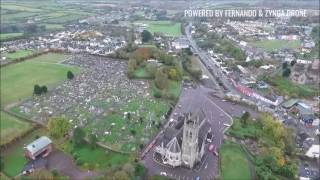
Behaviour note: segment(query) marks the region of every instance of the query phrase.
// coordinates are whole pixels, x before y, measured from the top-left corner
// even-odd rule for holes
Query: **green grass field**
[[[81,164],[84,168],[88,168],[88,167],[84,167],[86,163],[89,167],[94,167],[96,169],[105,169],[112,166],[120,166],[124,164],[128,161],[129,157],[128,155],[125,155],[118,153],[113,152],[97,147],[93,149],[87,144],[85,143],[81,145],[76,146],[73,144],[69,142],[68,142],[63,146],[67,149],[63,149],[74,156],[73,157],[77,156],[77,160],[75,161],[82,162]]]
[[[176,37],[181,35],[181,23],[177,23],[168,21],[137,21],[136,23],[142,24],[146,24],[147,26],[147,30],[151,32],[152,33],[162,33],[167,35]]]
[[[49,54],[42,55],[30,60],[8,66],[1,68],[1,106],[4,106],[32,96],[34,84],[46,85],[50,88],[60,82],[67,79],[66,75],[68,70],[70,70],[75,73],[79,73],[79,69],[76,67],[67,66],[57,63],[61,61],[66,58],[66,55],[49,53]]]
[[[139,80],[139,78],[143,79],[147,79],[151,78],[151,77],[148,72],[147,72],[145,68],[141,67],[139,67],[139,68],[135,70],[133,74],[134,76],[134,78],[138,78]]]
[[[32,50],[16,50],[18,51],[6,53],[1,56],[3,56],[11,60],[14,60],[20,58],[26,57],[31,55],[35,52]]]
[[[264,50],[264,51],[268,52],[280,50],[284,48],[290,48],[295,49],[299,48],[301,43],[300,40],[294,40],[290,41],[286,40],[263,40],[261,41],[256,41],[251,43],[253,46]]]
[[[246,157],[245,153],[238,144],[230,143],[227,142],[221,147],[220,151],[221,165],[221,176],[223,180],[250,180],[251,178],[248,159]]]
[[[0,36],[0,40],[7,40],[13,38],[19,37],[23,35],[23,33],[1,33]]]
[[[3,171],[6,175],[10,177],[14,177],[19,174],[24,166],[27,162],[25,157],[24,156],[23,146],[24,148],[25,144],[28,144],[36,139],[36,137],[44,134],[44,129],[38,129],[22,139],[22,140],[17,143],[13,145],[15,147],[9,147],[11,148],[3,152],[2,157],[3,157],[4,167]]]
[[[1,137],[0,141],[1,141],[0,145],[4,144],[10,141],[24,133],[32,128],[32,125],[29,123],[19,120],[16,118],[6,113],[1,111],[0,114],[1,114],[0,123],[1,126],[0,127],[1,132],[0,133]]]

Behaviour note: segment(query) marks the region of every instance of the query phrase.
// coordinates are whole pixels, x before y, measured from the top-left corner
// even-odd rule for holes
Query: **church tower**
[[[200,120],[198,114],[198,113],[193,115],[196,115],[194,116],[189,113],[185,116],[183,130],[182,149],[182,154],[181,158],[184,165],[188,166],[189,168],[193,168],[196,163],[198,160],[199,154],[198,141],[198,137],[200,126]]]

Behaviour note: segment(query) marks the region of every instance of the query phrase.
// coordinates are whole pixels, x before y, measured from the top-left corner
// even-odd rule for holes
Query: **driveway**
[[[42,158],[38,158],[37,160],[28,162],[23,170],[27,170],[31,168],[32,166],[37,169],[45,168],[51,171],[53,170],[57,170],[61,175],[70,177],[70,179],[79,180],[80,180],[93,177],[101,176],[103,174],[101,173],[90,171],[84,171],[78,168],[74,162],[71,156],[57,149],[55,149],[48,157]]]

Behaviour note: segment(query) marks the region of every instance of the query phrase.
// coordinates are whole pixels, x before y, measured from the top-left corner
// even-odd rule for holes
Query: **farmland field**
[[[152,33],[162,33],[167,35],[176,37],[181,35],[181,25],[180,23],[176,23],[168,21],[137,21],[136,24],[143,24],[147,25],[147,30],[151,32]]]
[[[264,50],[267,52],[275,51],[280,50],[284,48],[290,48],[294,49],[299,48],[300,44],[300,40],[294,40],[290,41],[286,40],[261,40],[263,41],[258,41],[250,43],[253,45],[253,46]]]
[[[1,111],[0,113],[1,115],[0,121],[1,133],[1,137],[0,141],[1,141],[0,145],[4,144],[11,141],[12,140],[25,132],[32,128],[32,125],[29,123],[21,121],[14,117],[6,113]]]
[[[66,79],[66,74],[69,69],[75,73],[79,72],[79,68],[67,66],[57,63],[66,58],[66,55],[56,54],[49,53],[49,54],[39,56],[33,59],[16,64],[5,67],[1,69],[1,107],[9,104],[32,96],[33,90],[33,86],[36,84],[42,85],[53,86],[59,82]]]
[[[13,38],[19,37],[23,35],[23,33],[1,33],[0,36],[0,40],[5,40]]]
[[[17,50],[17,51],[9,53],[6,53],[1,56],[3,56],[11,60],[17,59],[20,58],[26,57],[33,54],[34,52],[31,50]]]
[[[241,149],[240,145],[231,143],[227,143],[222,146],[220,150],[221,160],[221,175],[223,180],[235,180],[233,179],[242,180],[247,180],[251,179],[251,178],[248,159],[246,157],[245,152]]]

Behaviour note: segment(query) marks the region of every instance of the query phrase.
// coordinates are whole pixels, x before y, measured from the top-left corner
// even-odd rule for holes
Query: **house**
[[[34,160],[39,156],[42,155],[42,157],[44,157],[48,156],[51,152],[53,148],[53,146],[52,142],[48,137],[44,136],[42,136],[25,147],[24,148],[24,153],[26,158]]]
[[[176,40],[172,42],[172,46],[176,49],[178,50],[183,49],[189,48],[189,44],[190,45],[188,40],[185,38],[180,38],[176,39]]]
[[[319,60],[315,60],[310,64],[299,64],[297,63],[294,67],[290,77],[293,82],[300,84],[318,84],[320,83],[319,70]]]

